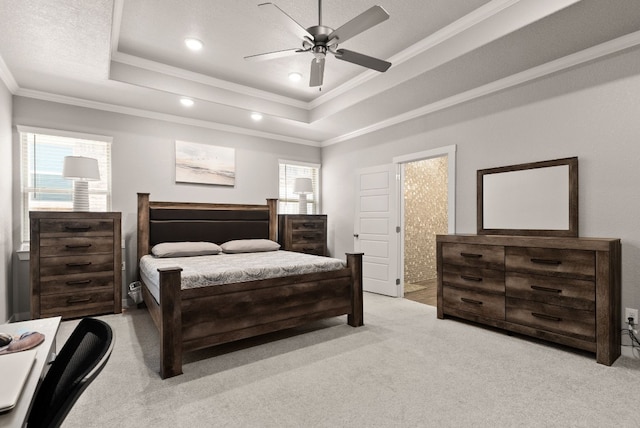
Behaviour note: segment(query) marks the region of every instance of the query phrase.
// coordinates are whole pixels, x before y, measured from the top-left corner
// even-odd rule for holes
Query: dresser
[[[299,252],[324,256],[327,255],[326,245],[327,239],[327,215],[292,215],[286,214],[278,216],[278,240],[283,250]]]
[[[31,313],[32,319],[60,315],[64,319],[109,313],[121,313],[122,280],[121,269],[122,264],[121,237],[121,213],[110,212],[39,212],[30,212],[30,269]]]
[[[438,235],[436,239],[438,280],[438,318],[455,317],[595,353],[597,363],[611,365],[620,354],[621,304],[620,286],[621,278],[621,245],[619,239],[476,235]]]

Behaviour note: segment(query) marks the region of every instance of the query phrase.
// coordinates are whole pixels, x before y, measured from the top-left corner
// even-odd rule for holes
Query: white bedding
[[[181,288],[185,289],[242,282],[301,274],[339,270],[346,266],[345,262],[338,259],[280,250],[256,253],[222,254],[190,257],[168,258],[159,258],[149,255],[143,256],[140,261],[140,270],[142,278],[147,285],[154,298],[159,302],[159,277],[158,268],[182,267],[181,277],[182,281]]]

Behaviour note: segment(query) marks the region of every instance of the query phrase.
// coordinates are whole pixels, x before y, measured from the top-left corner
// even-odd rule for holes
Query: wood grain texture
[[[363,326],[362,275],[362,254],[347,254],[347,267],[336,271],[298,275],[232,284],[222,286],[181,289],[179,267],[160,270],[160,305],[152,296],[144,284],[143,297],[150,314],[160,333],[160,374],[163,379],[182,374],[182,353],[189,351],[302,325],[315,320],[347,314],[350,326]],[[148,211],[155,208],[189,210],[267,211],[269,215],[269,238],[277,239],[276,199],[267,200],[267,205],[219,204],[159,202],[149,201],[149,194],[138,194],[138,209],[146,212],[138,212],[138,258],[148,254],[150,249],[149,242],[153,242],[149,226],[150,216]],[[201,239],[216,242],[215,236],[203,236]]]
[[[438,235],[436,239],[438,262],[438,318],[452,316],[581,349],[594,352],[598,363],[610,365],[619,357],[621,340],[620,298],[621,246],[619,239],[597,238],[575,238],[487,235]],[[499,295],[500,285],[499,274],[492,275],[479,267],[469,265],[467,259],[450,255],[446,264],[443,249],[454,248],[456,253],[480,254],[486,246],[502,247],[504,256],[503,266],[495,266],[495,259],[489,264],[497,272],[503,272],[506,297],[502,303],[504,312],[500,318],[499,302],[487,302],[490,290]],[[489,290],[482,289],[485,278],[492,278]],[[460,279],[461,274],[470,276],[472,280],[466,281]],[[493,255],[500,250],[488,252]]]
[[[327,215],[286,215],[278,215],[278,240],[283,250],[300,252],[324,256],[327,255],[326,245],[327,237]]]
[[[31,238],[30,259],[31,311],[32,318],[59,315],[66,319],[101,314],[111,312],[120,314],[122,305],[122,287],[121,212],[68,212],[32,211],[30,215]]]

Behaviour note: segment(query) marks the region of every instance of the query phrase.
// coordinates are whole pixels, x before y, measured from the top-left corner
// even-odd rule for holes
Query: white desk
[[[8,333],[12,335],[19,335],[28,331],[36,331],[44,334],[46,340],[37,347],[36,360],[16,406],[15,408],[5,413],[0,413],[0,428],[18,428],[24,425],[36,389],[41,378],[46,371],[45,368],[52,355],[56,351],[55,342],[56,337],[61,320],[61,317],[46,318],[7,324],[0,324],[0,332]]]

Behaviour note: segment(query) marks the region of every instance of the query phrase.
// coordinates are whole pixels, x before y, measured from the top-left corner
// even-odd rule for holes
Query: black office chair
[[[49,369],[37,391],[28,418],[27,428],[50,428],[59,427],[81,394],[103,369],[111,354],[114,343],[114,337],[111,327],[105,322],[91,318],[83,318],[63,346]]]

